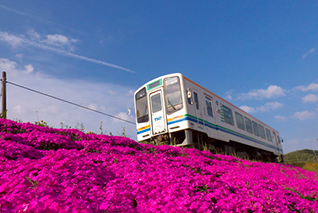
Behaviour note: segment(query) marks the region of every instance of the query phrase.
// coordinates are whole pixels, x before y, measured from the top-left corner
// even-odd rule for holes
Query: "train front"
[[[135,107],[137,131],[137,141],[150,141],[156,144],[171,144],[171,132],[174,130],[169,129],[169,124],[173,123],[174,118],[178,118],[184,114],[184,108],[182,98],[182,86],[181,88],[182,74],[170,74],[155,79],[147,83],[138,89],[135,93]],[[179,125],[174,131],[177,131],[182,127]]]

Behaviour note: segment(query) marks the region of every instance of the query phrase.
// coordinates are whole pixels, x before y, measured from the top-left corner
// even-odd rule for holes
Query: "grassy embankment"
[[[318,175],[318,158],[317,160],[318,154],[318,150],[314,150],[304,149],[303,150],[299,150],[285,154],[284,157],[285,163],[288,164],[299,167],[306,170],[313,171],[317,172]]]

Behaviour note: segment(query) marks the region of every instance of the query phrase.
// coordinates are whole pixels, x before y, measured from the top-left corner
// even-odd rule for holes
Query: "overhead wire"
[[[56,97],[52,95],[46,94],[48,93],[41,92],[37,90],[26,87],[9,81],[5,81],[6,83],[22,88],[39,94],[55,99],[69,104],[74,105],[78,107],[86,109],[100,114],[111,117],[112,118],[120,120],[131,124],[135,124],[135,123],[128,120],[117,117],[100,111],[96,110],[90,108],[73,102],[60,98]]]

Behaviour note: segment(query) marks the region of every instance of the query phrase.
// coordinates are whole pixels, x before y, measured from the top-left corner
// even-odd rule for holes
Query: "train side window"
[[[246,128],[247,131],[251,133],[253,133],[252,125],[251,124],[251,120],[245,117],[244,117]]]
[[[212,106],[212,102],[210,98],[206,97],[205,98],[207,110],[208,115],[212,117],[213,117]]]
[[[199,109],[198,96],[196,92],[193,92],[194,96],[194,100],[196,105],[196,107],[199,111]]]
[[[270,130],[266,128],[266,133],[268,141],[272,142],[272,138]]]
[[[260,136],[265,139],[266,138],[265,135],[264,127],[260,125],[259,124]]]
[[[241,130],[245,130],[244,122],[243,117],[242,115],[236,112],[235,111],[236,120],[238,128],[243,129]]]
[[[137,122],[140,123],[148,122],[149,121],[148,110],[147,99],[146,92],[146,88],[142,88],[138,93],[137,92],[135,97],[136,103],[136,109],[137,113],[136,114],[137,118]]]
[[[234,125],[232,111],[231,109],[223,105],[222,104],[222,108],[224,117],[224,121],[229,124]]]
[[[254,134],[257,136],[261,136],[259,135],[259,131],[258,124],[257,123],[253,121],[252,124],[254,132]]]

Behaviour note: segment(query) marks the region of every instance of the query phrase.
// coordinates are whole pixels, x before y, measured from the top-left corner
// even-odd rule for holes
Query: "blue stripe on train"
[[[277,149],[278,151],[282,151],[282,150],[274,146],[264,143],[261,142],[257,140],[241,134],[230,131],[224,128],[219,126],[215,126],[207,123],[204,123],[204,125],[215,130],[219,130],[229,134],[231,134],[235,136],[240,137],[244,139],[248,140],[261,145],[274,149]],[[184,117],[184,118],[177,120],[169,122],[168,121],[168,125],[174,124],[180,122],[187,120],[197,123],[198,123],[197,119],[196,119],[189,117]],[[137,132],[137,134],[140,134],[151,130],[149,129],[151,128],[147,128],[147,129]],[[201,121],[199,121],[199,124],[203,125],[203,122]]]

